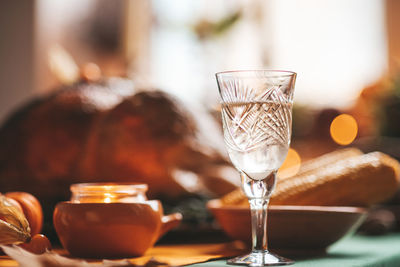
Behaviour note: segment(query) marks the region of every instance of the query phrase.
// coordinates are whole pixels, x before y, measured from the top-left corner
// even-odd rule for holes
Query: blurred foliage
[[[378,119],[379,119],[380,130],[379,132],[381,136],[396,137],[400,137],[400,74],[394,78],[390,84],[388,92],[389,92],[382,100],[379,106],[379,115]]]
[[[234,25],[239,21],[242,16],[242,15],[241,11],[236,11],[228,15],[217,21],[213,22],[206,19],[203,19],[193,26],[193,29],[196,34],[200,40],[203,40],[211,38],[216,36],[221,35],[228,31]]]
[[[295,138],[304,137],[310,134],[311,131],[313,127],[315,116],[315,111],[310,108],[309,106],[298,104],[294,104],[293,108],[292,123],[292,136]]]

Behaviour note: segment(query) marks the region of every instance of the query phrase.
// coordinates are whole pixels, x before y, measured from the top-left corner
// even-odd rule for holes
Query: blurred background
[[[217,111],[218,97],[214,73],[221,70],[266,68],[292,70],[298,73],[295,98],[293,134],[293,150],[288,154],[295,162],[321,154],[339,146],[355,145],[368,150],[380,149],[398,158],[397,138],[400,134],[400,128],[397,119],[400,114],[400,81],[397,76],[400,56],[400,2],[393,0],[330,0],[321,2],[316,0],[282,1],[275,0],[265,1],[216,0],[198,1],[138,0],[134,1],[78,0],[2,0],[0,7],[0,121],[4,120],[10,112],[33,95],[51,91],[61,83],[67,84],[75,79],[80,69],[88,63],[95,63],[105,76],[128,76],[139,86],[159,88],[175,95],[183,101],[212,112]]]
[[[218,93],[214,74],[219,71],[260,68],[290,70],[298,73],[293,114],[293,134],[291,148],[282,169],[292,170],[285,175],[295,175],[304,161],[342,147],[354,146],[366,152],[379,150],[400,160],[400,11],[400,0],[298,0],[294,1],[272,0],[130,0],[1,0],[0,5],[0,126],[15,111],[35,96],[55,91],[62,85],[72,86],[82,75],[89,77],[99,75],[99,68],[104,77],[116,76],[129,77],[137,88],[158,88],[175,96],[188,106],[198,120],[203,112],[214,126],[220,122]],[[47,163],[55,157],[48,159],[45,155],[61,155],[73,145],[80,148],[83,143],[72,138],[70,143],[64,141],[63,128],[55,135],[52,121],[46,117],[43,121],[52,127],[35,126],[39,118],[34,116],[33,129],[38,129],[38,135],[45,133],[42,141],[61,134],[61,139],[56,138],[45,148],[39,142],[35,149],[42,158],[26,154],[27,159],[43,158],[45,162],[34,166],[39,172],[34,182],[40,190],[47,178],[40,179],[42,167],[47,171]],[[3,138],[3,162],[10,158],[8,164],[14,166],[14,158],[19,160],[18,148]],[[216,142],[223,152],[222,129],[213,130],[203,122],[203,132],[209,135],[206,143]],[[189,210],[197,221],[203,220],[199,207],[204,211],[205,200],[184,203],[184,210]],[[83,133],[87,123],[84,119],[75,132]],[[27,177],[33,173],[28,169],[15,177]],[[67,115],[64,122],[67,130],[72,120]],[[126,142],[120,135],[111,133],[120,143]],[[135,150],[128,147],[126,155],[134,154]],[[77,155],[65,153],[75,162]],[[52,207],[46,213],[51,221]],[[66,171],[64,179],[74,177]],[[230,173],[221,176],[238,178]],[[159,141],[158,136],[147,141]],[[395,201],[400,204],[400,192]],[[55,168],[58,172],[59,163],[55,162]],[[136,166],[127,160],[127,166]],[[220,188],[227,190],[225,182]],[[25,168],[17,165],[17,171]],[[5,177],[13,177],[6,172]]]

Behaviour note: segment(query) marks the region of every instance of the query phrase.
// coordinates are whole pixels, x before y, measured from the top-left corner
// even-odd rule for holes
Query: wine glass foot
[[[289,265],[294,264],[294,261],[274,254],[269,252],[270,251],[254,251],[249,254],[241,256],[240,256],[227,260],[227,264],[234,265],[259,266],[276,266]]]

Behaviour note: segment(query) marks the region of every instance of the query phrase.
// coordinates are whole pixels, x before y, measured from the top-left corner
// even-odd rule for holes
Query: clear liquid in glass
[[[254,180],[262,180],[278,169],[281,165],[286,157],[290,141],[291,125],[292,117],[291,112],[292,106],[292,102],[282,102],[265,101],[261,102],[229,103],[222,104],[222,118],[224,130],[224,136],[229,156],[233,164],[239,171],[243,172]]]

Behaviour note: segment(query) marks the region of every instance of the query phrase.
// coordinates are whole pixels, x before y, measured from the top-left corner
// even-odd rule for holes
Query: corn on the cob
[[[294,173],[292,169],[297,167],[292,167],[281,171],[280,174],[278,171],[278,184],[284,180],[314,172],[315,171],[325,166],[327,166],[341,160],[355,156],[363,155],[362,151],[356,148],[345,148],[343,149],[339,149],[332,152],[327,153],[323,155],[307,161],[301,164],[299,171],[295,175],[291,176],[286,174]]]
[[[238,206],[245,205],[249,205],[247,197],[246,197],[241,188],[238,188],[233,191],[227,194],[220,198],[221,203],[224,205],[233,205]]]
[[[362,154],[357,150],[348,150],[346,151],[337,151],[313,160],[305,167],[301,173],[295,176],[279,180],[270,200],[271,205],[296,205],[367,206],[380,203],[391,197],[398,189],[400,181],[400,166],[399,162],[389,156],[379,152],[375,152],[367,154]],[[248,205],[247,199],[240,188],[221,198],[222,203],[226,205]]]
[[[341,160],[300,176],[291,179],[285,180],[278,184],[272,195],[270,204],[275,205],[328,205],[337,206],[341,205],[348,206],[367,206],[383,202],[392,196],[398,190],[399,182],[400,166],[399,162],[385,154],[378,152],[356,156]]]
[[[359,149],[355,148],[347,148],[343,149],[339,149],[332,152],[327,153],[321,156],[307,161],[302,164],[297,174],[293,176],[289,176],[284,173],[293,173],[293,171],[289,168],[281,172],[281,176],[279,172],[278,173],[277,186],[284,181],[288,181],[290,179],[296,179],[297,177],[312,173],[323,167],[328,166],[340,160],[355,156],[362,155],[362,153]],[[248,201],[242,190],[239,188],[225,195],[220,199],[224,205],[247,205]]]

